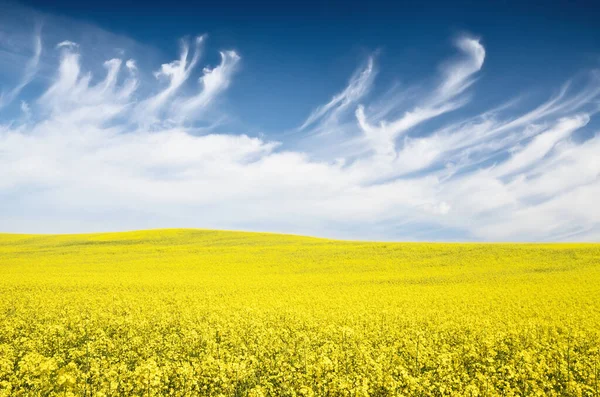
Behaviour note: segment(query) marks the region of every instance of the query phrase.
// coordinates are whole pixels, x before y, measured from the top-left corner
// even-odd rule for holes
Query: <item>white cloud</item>
[[[327,126],[334,122],[338,121],[338,119],[350,106],[355,104],[368,93],[372,85],[375,73],[373,56],[370,56],[364,68],[355,72],[351,78],[346,88],[341,92],[337,94],[327,103],[319,107],[312,112],[305,121],[298,129],[300,131],[305,130],[309,127],[320,121],[322,125]],[[322,132],[323,126],[317,128],[315,132]]]
[[[20,82],[7,93],[0,92],[0,108],[9,104],[19,95],[23,88],[29,84],[33,79],[38,69],[40,58],[42,51],[41,26],[37,24],[33,40],[33,55],[25,65],[23,74]]]
[[[194,96],[187,98],[183,98],[174,102],[171,112],[173,118],[179,121],[192,121],[200,117],[203,110],[206,108],[214,101],[215,97],[225,90],[229,86],[232,75],[237,65],[241,58],[235,51],[224,51],[220,53],[221,57],[221,63],[215,68],[204,68],[203,75],[198,81],[202,86],[201,91]]]
[[[495,175],[502,176],[519,171],[526,167],[535,165],[545,156],[549,153],[556,144],[570,135],[576,130],[586,125],[590,119],[587,114],[573,116],[569,118],[560,119],[556,126],[535,136],[527,146],[513,154],[510,159],[504,162],[498,167],[494,169]]]
[[[168,86],[158,93],[146,99],[137,105],[135,112],[135,119],[139,124],[147,127],[162,120],[163,115],[161,112],[165,106],[173,97],[182,85],[186,82],[197,63],[200,58],[202,46],[206,36],[197,36],[194,41],[194,47],[190,58],[190,50],[188,40],[182,40],[181,45],[180,58],[172,62],[161,65],[160,69],[154,72],[155,78],[159,80],[164,79],[168,81]]]
[[[67,40],[63,41],[62,41],[56,45],[56,49],[65,48],[69,48],[74,49],[78,48],[79,45],[77,43]]]
[[[447,100],[461,93],[474,82],[472,76],[476,73],[480,71],[484,63],[486,51],[478,39],[466,36],[462,36],[456,40],[456,47],[460,49],[466,57],[459,61],[450,64],[443,69],[444,79],[442,83],[438,88],[436,94],[433,99],[434,103]]]
[[[392,95],[370,103],[366,102],[376,74],[373,57],[350,79],[347,87],[325,104],[316,108],[296,132],[314,137],[314,152],[286,141],[274,141],[267,136],[253,137],[242,132],[197,134],[195,122],[209,120],[216,102],[232,84],[241,58],[235,51],[222,51],[219,65],[199,71],[198,89],[191,80],[199,64],[206,37],[200,35],[191,45],[183,40],[178,60],[163,64],[155,73],[156,81],[143,80],[144,68],[124,50],[102,61],[103,73],[91,73],[83,64],[85,47],[63,42],[55,49],[61,54],[55,76],[38,100],[22,102],[23,117],[0,124],[0,217],[2,231],[85,231],[155,227],[205,227],[280,231],[342,237],[414,240],[416,230],[448,230],[448,240],[458,235],[471,239],[510,240],[594,240],[600,233],[600,220],[594,199],[600,194],[600,136],[571,138],[591,126],[600,96],[600,79],[594,71],[579,90],[574,83],[566,84],[555,97],[529,111],[518,108],[518,100],[469,118],[458,116],[443,126],[411,134],[414,128],[437,116],[467,106],[486,52],[479,40],[463,36],[456,42],[462,56],[441,66],[441,78],[434,87],[413,97],[414,107]],[[316,145],[334,135],[337,146]],[[429,239],[427,232],[417,237]]]
[[[356,111],[356,118],[367,139],[378,154],[385,155],[395,155],[395,141],[401,135],[417,125],[425,121],[456,109],[465,104],[465,98],[456,98],[462,93],[473,83],[472,75],[478,72],[483,65],[485,54],[484,48],[477,39],[462,37],[455,42],[457,46],[463,53],[466,58],[446,65],[442,72],[444,77],[441,83],[434,91],[432,95],[424,100],[422,104],[409,111],[405,112],[400,118],[390,121],[381,120],[377,125],[372,125],[366,116],[364,106],[360,105]]]

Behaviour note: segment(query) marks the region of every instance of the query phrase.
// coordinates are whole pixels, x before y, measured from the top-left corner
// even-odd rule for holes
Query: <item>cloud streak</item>
[[[40,58],[42,51],[41,25],[36,25],[33,41],[33,55],[29,61],[25,65],[23,74],[19,83],[8,92],[0,92],[0,108],[1,108],[9,104],[20,94],[24,87],[28,85],[33,79],[38,69]]]
[[[333,122],[337,121],[341,114],[351,106],[355,104],[368,93],[371,88],[375,74],[374,67],[374,59],[372,55],[368,59],[364,69],[357,71],[351,78],[346,88],[341,92],[337,94],[327,103],[319,107],[312,112],[305,121],[298,129],[300,131],[305,130],[312,125],[319,121],[325,125],[329,125]]]
[[[233,74],[241,58],[235,51],[220,51],[221,63],[214,68],[204,68],[202,77],[198,78],[202,88],[199,93],[191,97],[181,99],[175,102],[171,111],[173,118],[179,121],[193,121],[201,116],[203,109],[207,108],[214,100],[218,95],[228,88]]]
[[[356,111],[356,118],[367,139],[378,154],[385,155],[395,155],[395,142],[397,138],[412,128],[421,123],[461,107],[467,100],[456,98],[474,82],[472,76],[482,68],[485,57],[485,49],[476,38],[462,37],[456,41],[456,45],[464,55],[464,59],[453,62],[443,68],[442,72],[444,77],[442,81],[430,97],[426,98],[422,104],[403,114],[400,118],[391,121],[381,120],[374,126],[368,119],[363,105],[359,105]]]

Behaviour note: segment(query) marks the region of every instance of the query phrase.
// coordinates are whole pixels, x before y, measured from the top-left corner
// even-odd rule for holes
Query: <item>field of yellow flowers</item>
[[[450,244],[349,242],[283,235],[195,230],[158,230],[154,231],[82,235],[0,235],[0,396],[527,396],[599,396],[600,390],[600,244]]]

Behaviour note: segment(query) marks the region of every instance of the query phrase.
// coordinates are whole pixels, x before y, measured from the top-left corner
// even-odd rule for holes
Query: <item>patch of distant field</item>
[[[0,235],[0,396],[121,396],[125,395],[218,396],[387,396],[501,395],[598,396],[600,389],[600,244],[449,244],[349,242],[283,235],[195,230],[159,230],[153,231],[82,235]]]

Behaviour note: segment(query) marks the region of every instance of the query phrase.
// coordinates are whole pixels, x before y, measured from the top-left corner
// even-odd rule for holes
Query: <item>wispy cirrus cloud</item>
[[[600,214],[593,199],[600,194],[600,134],[590,129],[597,112],[600,95],[600,75],[595,71],[561,86],[557,94],[537,106],[525,107],[514,94],[501,106],[468,117],[456,110],[469,107],[487,52],[480,39],[464,35],[456,40],[457,58],[442,62],[432,86],[415,82],[420,89],[408,99],[393,95],[379,97],[373,88],[377,73],[376,59],[371,56],[328,102],[315,108],[293,132],[309,141],[301,149],[293,139],[251,136],[243,131],[197,133],[196,126],[210,119],[218,101],[234,82],[242,58],[235,50],[221,50],[218,65],[201,68],[208,36],[182,40],[178,59],[148,68],[148,62],[139,63],[134,51],[121,51],[120,39],[113,37],[114,51],[90,70],[84,44],[65,37],[52,41],[34,31],[33,41],[41,44],[24,66],[21,80],[4,96],[12,101],[23,100],[22,115],[0,113],[0,220],[3,231],[81,231],[184,226],[279,231],[339,237],[390,239],[551,240],[595,240],[600,233]],[[47,70],[56,58],[53,72],[42,93],[34,98],[21,98],[22,89],[34,80],[45,53],[56,54],[42,61]],[[442,115],[453,115],[441,124],[428,123]]]
[[[172,117],[178,121],[193,121],[202,115],[203,110],[211,104],[218,95],[227,89],[241,57],[234,51],[229,50],[220,52],[221,60],[220,64],[214,68],[206,67],[203,70],[203,74],[198,81],[202,88],[196,95],[189,97],[179,99],[175,101],[171,110]]]
[[[424,99],[422,103],[411,110],[404,113],[401,117],[391,121],[383,120],[378,120],[377,126],[372,124],[365,113],[364,105],[359,105],[356,111],[356,117],[361,128],[370,144],[378,154],[389,155],[395,155],[395,140],[404,133],[422,122],[459,108],[466,103],[466,98],[458,98],[475,80],[471,77],[482,68],[485,57],[485,49],[476,38],[462,37],[456,41],[456,45],[464,55],[464,59],[447,64],[442,70],[443,78],[439,86],[434,89],[433,93]]]
[[[364,68],[355,72],[351,78],[346,88],[341,92],[337,94],[327,103],[318,107],[312,112],[298,129],[300,132],[318,123],[321,124],[316,128],[317,132],[323,132],[326,127],[339,120],[340,117],[368,93],[372,85],[375,76],[374,61],[374,57],[370,55]]]
[[[21,92],[24,87],[32,81],[37,71],[39,64],[42,50],[41,29],[41,25],[37,23],[33,37],[33,56],[28,60],[24,66],[24,71],[21,79],[9,92],[0,92],[0,108],[1,108],[12,102]]]
[[[189,44],[186,40],[182,40],[181,45],[180,57],[179,59],[169,63],[162,64],[160,69],[153,73],[156,79],[165,78],[168,82],[167,86],[162,90],[156,94],[142,101],[136,106],[135,117],[138,123],[148,126],[161,120],[161,112],[167,103],[177,92],[180,87],[186,82],[197,63],[200,58],[202,46],[206,36],[197,36],[194,41],[194,47],[191,54]]]

